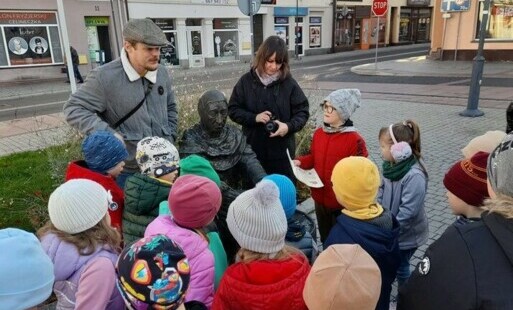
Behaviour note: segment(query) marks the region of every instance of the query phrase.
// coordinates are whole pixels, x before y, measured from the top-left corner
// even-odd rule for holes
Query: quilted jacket
[[[172,185],[161,182],[158,180],[142,174],[134,174],[127,179],[125,186],[125,207],[123,213],[123,235],[125,244],[128,244],[144,236],[145,230],[149,223],[153,221],[159,214],[159,203],[167,199]]]

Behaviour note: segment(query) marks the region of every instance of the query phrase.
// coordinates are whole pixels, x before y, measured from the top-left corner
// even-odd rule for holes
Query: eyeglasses
[[[325,104],[327,103],[322,103],[321,106],[325,112],[329,113],[330,114],[334,111],[336,110],[333,106],[329,105]]]

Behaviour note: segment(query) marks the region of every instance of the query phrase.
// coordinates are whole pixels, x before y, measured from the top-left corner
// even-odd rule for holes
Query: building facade
[[[434,15],[434,20],[433,33],[431,45],[431,57],[446,60],[472,60],[476,55],[478,44],[480,26],[483,16],[484,1],[478,0],[436,0]],[[489,61],[508,60],[513,60],[513,0],[491,0],[485,37],[484,52],[485,59]]]
[[[382,45],[396,45],[429,42],[431,34],[431,25],[433,6],[433,0],[388,0],[389,7],[385,16],[379,18],[379,25],[378,18],[371,13],[372,0],[352,0],[350,1],[336,1],[336,6],[334,10],[333,48],[335,52],[347,50],[360,49],[366,49],[377,44]]]
[[[182,67],[198,67],[209,66],[219,62],[236,61],[246,61],[250,60],[252,44],[250,18],[242,13],[238,6],[237,0],[166,0],[158,1],[128,0],[128,6],[129,18],[151,18],[163,29],[172,45],[162,49],[162,63],[170,65],[178,65]],[[279,35],[286,41],[291,55],[295,55],[297,50],[298,56],[330,52],[331,44],[331,6],[327,0],[281,0],[278,5],[274,0],[263,0],[259,10],[253,15],[253,48],[255,52],[265,38],[271,35]]]

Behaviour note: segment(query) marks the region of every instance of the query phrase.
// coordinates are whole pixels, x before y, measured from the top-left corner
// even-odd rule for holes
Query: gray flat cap
[[[123,32],[123,36],[125,40],[130,40],[143,43],[152,46],[165,46],[170,44],[162,30],[150,19],[131,19],[125,26]]]

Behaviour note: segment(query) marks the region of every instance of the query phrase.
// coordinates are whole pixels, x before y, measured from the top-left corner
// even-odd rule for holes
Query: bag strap
[[[129,118],[136,112],[140,109],[146,100],[147,97],[151,91],[153,87],[153,83],[149,82],[147,89],[145,92],[143,99],[130,111],[119,120],[113,125],[113,129],[116,129]],[[144,79],[143,82],[144,84]]]

